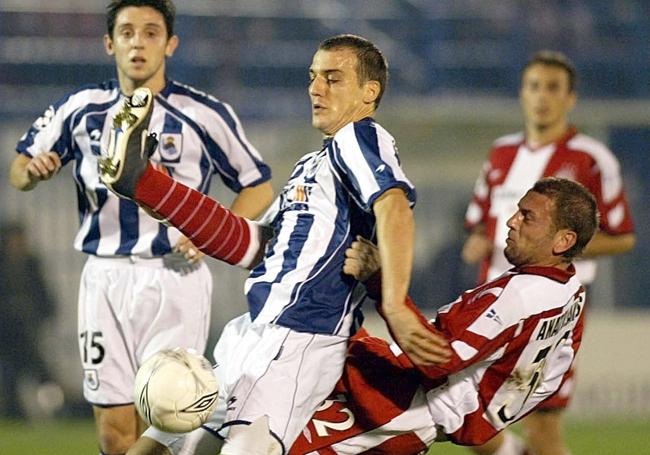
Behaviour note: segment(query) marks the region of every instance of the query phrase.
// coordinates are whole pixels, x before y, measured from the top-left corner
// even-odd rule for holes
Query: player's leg
[[[118,276],[114,282],[102,279],[108,275],[107,265],[113,270],[114,264],[105,262],[101,259],[90,257],[84,266],[81,277],[79,297],[78,319],[79,349],[84,376],[83,389],[85,399],[93,406],[97,436],[101,452],[109,455],[122,454],[138,439],[139,423],[132,396],[132,383],[125,379],[124,371],[132,368],[130,357],[122,340],[120,324],[113,316],[108,288],[124,285],[124,292],[128,293],[130,289],[127,281]]]
[[[234,214],[215,200],[173,179],[168,175],[154,169],[150,164],[139,180],[134,198],[138,202],[178,229],[191,240],[194,245],[205,254],[228,263],[246,268],[256,264],[264,250],[263,246],[271,233],[256,223]]]
[[[96,429],[102,454],[111,455],[124,454],[130,446],[134,444],[139,435],[138,415],[133,404],[121,406],[105,407],[93,406]]]
[[[135,200],[153,216],[166,221],[176,227],[194,243],[205,254],[232,264],[248,267],[256,263],[266,240],[264,230],[255,223],[235,215],[216,201],[154,169],[148,161],[157,144],[156,138],[146,132],[152,109],[152,94],[146,89],[137,89],[130,101],[126,100],[122,108],[115,118],[107,157],[100,159],[100,179],[118,195]]]
[[[97,431],[102,451],[110,455],[124,453],[137,439],[143,427],[137,416],[133,403],[133,385],[138,366],[157,351],[178,346],[204,351],[207,339],[210,315],[211,275],[205,264],[186,275],[164,268],[163,259],[96,258],[91,256],[85,265],[80,286],[79,317],[79,338],[81,359],[84,371],[84,397],[95,406]],[[190,312],[187,308],[187,300],[194,302]]]
[[[569,455],[570,453],[565,441],[562,426],[564,411],[569,405],[575,386],[575,368],[572,366],[568,373],[564,375],[563,383],[557,391],[538,406],[534,411],[522,419],[529,450],[536,455]]]
[[[499,433],[491,439],[486,443],[482,445],[478,446],[474,446],[470,448],[473,453],[480,455],[494,455],[501,446],[504,440],[504,433],[509,430],[504,430],[503,432]]]
[[[566,445],[564,439],[562,425],[563,409],[556,409],[554,410],[546,410],[533,412],[522,420],[529,445],[535,455],[570,455],[570,451]]]
[[[296,332],[280,326],[268,324],[252,324],[244,333],[238,334],[239,326],[227,327],[215,349],[215,360],[226,367],[226,373],[218,375],[224,381],[227,406],[222,434],[226,438],[223,453],[249,453],[245,450],[257,450],[255,443],[241,427],[248,426],[261,418],[268,417],[268,434],[279,442],[285,453],[301,433],[316,409],[332,390],[342,371],[346,353],[347,339],[343,337]],[[236,349],[229,348],[228,339],[237,339]],[[227,332],[234,332],[232,338]]]
[[[471,447],[472,452],[481,455],[529,455],[525,444],[522,439],[513,432],[507,429],[505,429],[486,443],[480,446]]]
[[[143,436],[138,439],[138,441],[128,450],[127,455],[173,455],[166,446],[153,439]]]

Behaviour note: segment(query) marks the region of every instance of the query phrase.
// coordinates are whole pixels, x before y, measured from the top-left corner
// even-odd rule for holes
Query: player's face
[[[141,7],[130,6],[121,9],[117,14],[112,37],[107,34],[104,38],[107,54],[115,56],[119,81],[123,91],[129,94],[136,88],[145,85],[155,92],[163,88],[165,79],[165,58],[172,56],[178,44],[178,38],[175,36],[168,38],[166,26],[163,15],[155,9],[147,6]]]
[[[555,243],[555,229],[553,220],[554,206],[554,201],[548,197],[530,190],[519,202],[517,212],[511,216],[507,223],[509,230],[504,253],[509,262],[514,266],[535,265],[555,265],[553,250]]]
[[[535,64],[526,69],[523,75],[520,93],[520,99],[526,123],[530,126],[539,130],[543,130],[557,125],[566,123],[568,114],[574,106],[576,101],[575,91],[570,90],[569,81],[569,76],[565,70],[559,67],[541,64]]]
[[[358,59],[353,49],[343,47],[338,49],[326,50],[318,50],[314,56],[309,72],[310,78],[309,89],[312,111],[312,125],[327,136],[332,136],[348,123],[360,120],[374,114],[374,101],[378,93],[379,83],[375,81],[368,81],[364,83],[359,83],[357,72]]]

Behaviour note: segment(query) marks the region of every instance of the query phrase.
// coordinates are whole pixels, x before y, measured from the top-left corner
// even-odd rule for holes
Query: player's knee
[[[107,455],[124,455],[132,444],[136,443],[134,437],[122,434],[116,431],[110,429],[108,430],[100,431],[98,436],[102,454]]]
[[[548,411],[538,411],[530,414],[521,422],[523,422],[526,434],[530,438],[539,438],[543,439],[549,437],[553,438],[562,436],[562,410],[550,410]]]
[[[137,422],[134,413],[132,417],[125,409],[116,408],[102,409],[96,409],[95,412],[99,443],[103,454],[110,455],[118,455],[125,454],[129,448],[135,443],[138,437],[137,430]]]
[[[221,451],[221,455],[239,455],[243,454],[252,455],[283,455],[283,450],[281,445],[277,439],[271,435],[268,423],[268,417],[264,416],[249,425],[237,425],[232,427]]]
[[[498,434],[484,445],[471,448],[478,455],[528,455],[526,447],[523,441],[517,435],[506,429]]]

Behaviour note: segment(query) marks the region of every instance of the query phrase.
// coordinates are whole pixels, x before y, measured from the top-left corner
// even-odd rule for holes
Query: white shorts
[[[204,263],[195,270],[184,275],[164,267],[162,259],[158,258],[149,259],[125,257],[113,258],[101,258],[91,255],[85,264],[81,277],[78,314],[79,347],[84,376],[83,387],[85,399],[92,404],[102,406],[113,406],[133,403],[133,387],[135,375],[140,365],[150,356],[162,349],[180,346],[194,349],[201,353],[205,350],[209,328],[212,286],[212,279],[208,268]]]
[[[250,315],[246,314],[228,322],[214,350],[216,363],[215,372],[220,382],[220,397],[217,409],[204,427],[183,437],[150,429],[143,434],[168,447],[173,454],[202,453],[188,451],[187,447],[196,447],[196,443],[187,440],[213,439],[218,435],[227,439],[228,430],[232,425],[248,424],[265,415],[269,417],[270,432],[282,443],[286,453],[319,406],[332,390],[342,373],[349,338],[336,336],[297,332],[279,325],[250,323]]]

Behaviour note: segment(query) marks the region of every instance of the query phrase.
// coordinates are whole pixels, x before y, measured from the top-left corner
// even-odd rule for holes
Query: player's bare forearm
[[[440,347],[440,343],[445,341],[431,331],[417,312],[407,306],[406,299],[412,266],[414,238],[414,221],[413,214],[405,194],[401,189],[390,189],[375,202],[373,208],[377,222],[377,235],[382,271],[382,312],[392,336],[412,362],[417,366],[437,365],[446,358],[445,349]]]
[[[478,224],[472,231],[464,243],[461,255],[465,263],[472,264],[476,264],[491,254],[493,249],[493,242],[489,239],[485,233],[485,226],[482,224]]]
[[[273,200],[273,190],[271,184],[267,181],[255,186],[243,188],[234,200],[230,207],[231,211],[236,214],[247,218],[253,220],[257,218],[266,210]]]
[[[49,152],[38,155],[33,158],[20,154],[16,156],[11,165],[9,175],[10,184],[20,191],[28,191],[36,187],[39,182],[43,180],[47,180],[54,176],[60,169],[62,164],[58,155],[53,152]]]
[[[582,253],[584,257],[594,257],[606,255],[613,255],[628,252],[634,248],[636,241],[636,237],[634,233],[618,235],[612,235],[602,232],[597,232]]]
[[[390,189],[375,202],[373,208],[377,222],[377,237],[383,277],[382,286],[382,305],[386,314],[403,308],[409,285],[413,258],[414,232],[414,217],[405,193],[400,189]]]
[[[436,331],[407,296],[403,307],[386,316],[381,303],[378,307],[380,313],[385,320],[392,335],[415,365],[422,366],[445,363],[450,359],[452,354],[446,339]],[[378,248],[369,241],[360,237],[346,250],[346,257],[344,267],[344,273],[351,275],[365,283],[369,293],[376,299],[381,299],[381,280],[378,276],[381,260]]]

